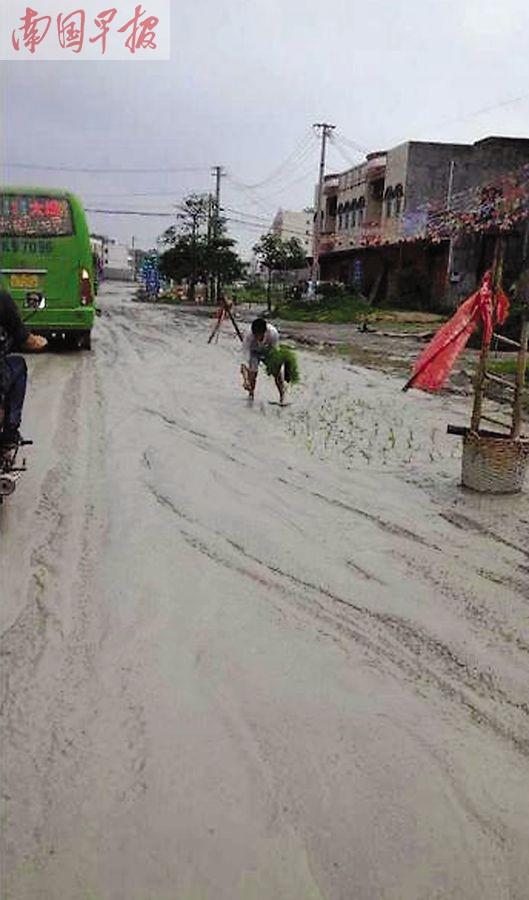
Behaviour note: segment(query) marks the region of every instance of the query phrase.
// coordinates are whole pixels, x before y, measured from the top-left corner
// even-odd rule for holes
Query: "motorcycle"
[[[33,440],[19,440],[16,444],[0,447],[0,507],[4,502],[5,498],[13,494],[22,475],[27,469],[26,458],[20,459],[20,454],[24,447],[33,445]],[[0,434],[2,433],[5,422],[6,400],[7,387],[6,380],[6,360],[11,350],[11,342],[5,331],[0,328],[0,413],[3,417],[0,423]],[[27,294],[26,304],[32,311],[24,318],[24,324],[34,315],[37,310],[44,309],[46,304],[45,299],[39,294]]]

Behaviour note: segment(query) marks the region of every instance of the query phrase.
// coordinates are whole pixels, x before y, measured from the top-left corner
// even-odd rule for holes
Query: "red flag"
[[[479,290],[462,303],[452,318],[442,326],[418,358],[412,370],[412,376],[405,386],[404,390],[414,387],[432,391],[440,389],[446,381],[457,358],[464,349],[471,335],[481,320],[484,330],[483,343],[490,343],[494,326],[505,322],[509,313],[509,300],[501,289],[496,292],[495,304],[492,283],[492,273],[490,269],[485,275]]]

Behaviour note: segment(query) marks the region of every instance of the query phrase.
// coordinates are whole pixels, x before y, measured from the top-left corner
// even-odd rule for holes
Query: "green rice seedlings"
[[[266,366],[267,374],[271,376],[277,377],[283,367],[285,381],[290,384],[297,384],[300,379],[299,367],[297,355],[293,349],[281,345],[271,350],[268,355],[266,361]]]

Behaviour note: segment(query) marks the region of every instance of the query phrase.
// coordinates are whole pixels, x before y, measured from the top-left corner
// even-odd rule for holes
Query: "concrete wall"
[[[408,146],[408,161],[405,186],[406,204],[406,211],[429,204],[446,204],[449,189],[450,167],[452,161],[464,164],[471,156],[472,148],[466,145],[410,142]]]
[[[475,186],[494,179],[501,173],[512,171],[529,162],[529,139],[513,139],[497,137],[488,137],[474,144],[472,155],[472,165],[468,175],[468,186]]]
[[[400,215],[393,215],[388,218],[385,198],[383,201],[381,217],[381,226],[382,240],[387,241],[397,240],[400,236],[401,221],[408,201],[407,186],[409,163],[409,143],[404,143],[388,151],[385,176],[384,195],[388,189],[393,191],[401,185],[403,193]]]
[[[114,280],[120,280],[133,281],[133,257],[132,253],[127,246],[113,241],[109,241],[104,244],[103,259],[103,271],[105,279]]]
[[[314,210],[293,211],[280,209],[277,213],[272,226],[273,232],[278,235],[284,240],[288,240],[293,237],[297,238],[302,245],[307,256],[312,256],[313,224]]]
[[[131,282],[133,281],[133,274],[131,268],[122,269],[114,267],[106,267],[104,270],[104,278],[107,280],[111,280]]]

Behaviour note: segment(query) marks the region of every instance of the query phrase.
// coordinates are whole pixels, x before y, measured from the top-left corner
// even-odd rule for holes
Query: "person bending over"
[[[252,324],[251,329],[243,340],[243,361],[241,368],[244,389],[248,392],[250,400],[254,399],[257,376],[260,363],[266,363],[269,353],[279,346],[279,334],[276,328],[268,323],[264,318],[257,318]],[[280,370],[274,378],[279,394],[281,405],[284,401],[285,387],[282,372]]]

